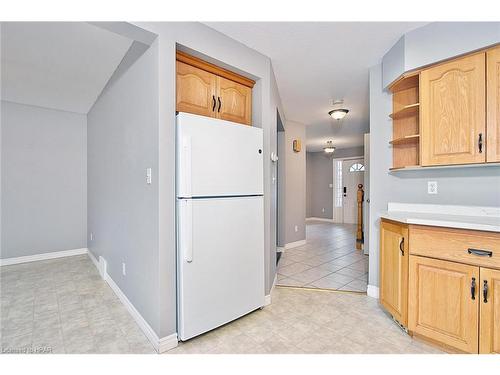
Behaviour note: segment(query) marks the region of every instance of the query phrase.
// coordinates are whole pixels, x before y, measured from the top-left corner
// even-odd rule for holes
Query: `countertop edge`
[[[494,225],[483,223],[476,223],[459,221],[447,220],[428,218],[416,218],[411,216],[411,213],[403,213],[401,212],[393,213],[387,211],[380,213],[380,217],[383,218],[407,224],[422,225],[442,227],[451,228],[475,230],[482,231],[495,232],[500,233],[500,225]]]

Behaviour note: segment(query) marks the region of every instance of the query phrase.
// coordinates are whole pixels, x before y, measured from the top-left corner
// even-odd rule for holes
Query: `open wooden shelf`
[[[418,87],[419,85],[419,76],[418,72],[410,72],[406,74],[405,74],[395,81],[389,88],[389,90],[393,93],[406,90],[410,88]]]
[[[397,167],[393,167],[388,169],[391,171],[395,171],[410,170],[416,170],[424,168],[419,165],[407,165],[409,166]]]
[[[419,134],[415,134],[413,135],[409,135],[399,138],[391,140],[389,143],[393,145],[404,144],[415,142],[417,142],[419,141],[420,135]]]
[[[419,107],[420,103],[413,103],[415,104],[411,104],[403,106],[400,110],[389,115],[390,118],[394,119],[398,119],[403,118],[408,116],[412,116],[418,114],[419,110]]]
[[[389,143],[392,145],[393,161],[391,170],[397,170],[404,169],[408,167],[417,167],[420,163],[420,137],[419,114],[420,110],[419,89],[419,74],[410,74],[402,77],[390,87],[392,93],[393,111],[389,116],[392,120],[393,128],[392,135],[392,139]]]

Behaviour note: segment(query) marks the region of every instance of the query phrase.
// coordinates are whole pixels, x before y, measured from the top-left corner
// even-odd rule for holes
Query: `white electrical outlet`
[[[326,212],[325,211],[325,208],[322,208],[322,213]]]
[[[298,227],[296,224],[294,228],[295,232],[298,232]]]
[[[329,184],[329,188],[333,188],[333,184]]]
[[[126,276],[126,264],[124,263],[122,263],[122,275],[125,276]]]
[[[428,194],[438,194],[438,185],[437,181],[428,181]]]
[[[93,241],[94,240],[94,236],[93,232],[90,232],[90,241]]]
[[[152,172],[151,168],[147,168],[146,173],[146,182],[147,184],[151,184],[152,182]]]

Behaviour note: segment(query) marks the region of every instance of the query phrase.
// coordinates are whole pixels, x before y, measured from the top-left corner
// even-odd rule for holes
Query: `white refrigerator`
[[[178,113],[176,146],[177,154],[177,248],[178,332],[180,340],[184,341],[227,323],[263,306],[264,302],[264,219],[263,196],[263,129],[206,117],[183,113]]]

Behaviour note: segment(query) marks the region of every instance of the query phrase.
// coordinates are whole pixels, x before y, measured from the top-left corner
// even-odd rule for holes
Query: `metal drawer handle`
[[[483,145],[482,133],[479,133],[478,141],[478,145],[479,153],[482,153]]]
[[[487,280],[484,280],[483,289],[483,302],[486,303],[489,301],[487,299],[488,295],[488,284]]]
[[[400,253],[401,251],[402,256],[404,256],[404,237],[402,237],[399,245]]]
[[[471,294],[472,300],[475,300],[476,284],[476,278],[474,277],[472,277],[471,288]]]
[[[468,250],[468,254],[473,254],[479,256],[485,256],[492,257],[493,252],[492,251],[477,249],[469,248]]]
[[[213,111],[215,111],[216,103],[216,99],[214,94],[212,98],[213,100],[212,112]]]

